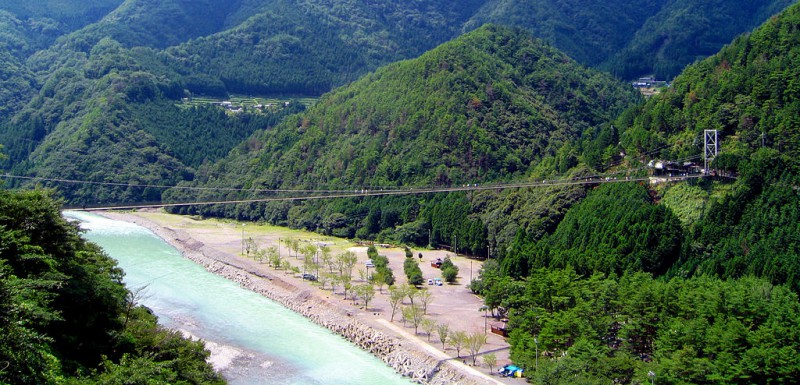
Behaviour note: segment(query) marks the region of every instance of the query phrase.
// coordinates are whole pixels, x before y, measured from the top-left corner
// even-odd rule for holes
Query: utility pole
[[[709,165],[718,154],[718,134],[717,130],[704,130],[704,172],[707,176],[709,173]]]

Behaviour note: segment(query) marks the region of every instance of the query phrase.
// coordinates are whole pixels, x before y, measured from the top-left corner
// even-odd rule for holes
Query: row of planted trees
[[[293,239],[286,240],[286,245],[294,253],[284,257],[276,246],[261,249],[251,237],[245,241],[244,249],[245,255],[276,269],[282,269],[291,274],[303,274],[304,278],[318,281],[322,289],[328,288],[335,293],[340,287],[344,298],[351,300],[356,304],[361,300],[366,310],[376,294],[375,285],[383,294],[383,287],[388,285],[387,298],[390,309],[390,322],[393,322],[398,314],[404,325],[413,327],[415,334],[424,333],[429,343],[436,333],[444,351],[448,346],[456,351],[457,357],[462,357],[462,351],[468,351],[473,365],[476,365],[480,350],[487,342],[486,332],[468,333],[464,331],[451,329],[447,323],[438,323],[427,315],[428,306],[433,300],[432,292],[416,287],[423,284],[421,270],[411,251],[407,247],[404,268],[409,283],[396,286],[393,273],[388,264],[388,257],[379,254],[374,246],[368,247],[367,254],[375,270],[371,274],[367,271],[359,269],[359,277],[363,284],[354,285],[353,271],[357,262],[357,257],[353,252],[347,251],[333,256],[329,246],[312,243],[306,243]],[[442,264],[443,274],[449,271],[447,282],[454,282],[459,269],[447,257]],[[492,352],[482,355],[484,363],[491,371],[496,364],[496,357]],[[291,259],[300,260],[302,255],[302,266],[292,265]]]
[[[477,361],[478,354],[487,341],[486,332],[477,332],[470,334],[464,331],[452,330],[447,323],[438,323],[427,316],[427,309],[433,298],[430,291],[416,288],[414,285],[405,284],[397,286],[391,286],[388,291],[389,297],[389,303],[391,310],[390,320],[392,323],[399,310],[403,324],[414,328],[415,334],[420,334],[420,329],[427,337],[430,343],[435,331],[444,351],[449,346],[456,350],[457,357],[461,357],[461,352],[465,349],[469,351],[474,366]],[[484,360],[488,366],[493,367],[496,361],[496,356],[486,354]]]
[[[252,258],[259,263],[268,263],[271,268],[284,270],[288,274],[302,274],[303,279],[319,282],[323,289],[329,287],[334,293],[339,287],[343,292],[344,297],[352,299],[354,303],[360,298],[364,300],[365,308],[375,295],[374,285],[378,286],[380,290],[388,283],[393,283],[391,272],[377,271],[369,276],[364,270],[358,269],[360,280],[368,283],[360,285],[354,285],[354,270],[357,263],[357,257],[352,251],[346,251],[333,256],[330,246],[320,243],[302,242],[295,239],[287,239],[285,243],[292,253],[286,256],[282,255],[279,248],[275,246],[260,248],[252,237],[244,241],[243,249],[246,256]],[[300,265],[293,265],[292,259],[300,261]]]

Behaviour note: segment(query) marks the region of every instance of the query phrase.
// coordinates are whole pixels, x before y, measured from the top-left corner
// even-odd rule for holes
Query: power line
[[[2,174],[0,177],[10,179],[35,180],[47,182],[96,185],[122,187],[155,188],[202,191],[238,192],[257,193],[290,194],[305,194],[268,198],[171,203],[129,205],[103,206],[84,208],[77,211],[92,210],[132,209],[197,206],[206,205],[252,203],[349,198],[376,196],[409,195],[428,194],[449,192],[498,190],[538,187],[551,187],[618,182],[635,182],[650,181],[650,177],[632,177],[628,175],[646,170],[649,166],[642,165],[641,167],[621,170],[592,175],[569,178],[526,182],[487,184],[466,184],[459,187],[435,187],[431,186],[399,188],[374,188],[320,189],[255,189],[211,187],[178,186],[122,183],[118,182],[102,182],[57,178],[50,178]],[[690,179],[703,177],[704,175],[687,175],[668,177],[668,181]],[[700,158],[701,154],[677,160],[674,162],[683,162]],[[619,175],[625,175],[624,179],[619,179]],[[660,149],[655,149],[647,153],[651,153]]]
[[[153,204],[149,205],[108,206],[104,207],[90,207],[72,210],[77,211],[127,210],[134,209],[161,208],[172,207],[199,206],[223,204],[258,203],[288,201],[316,200],[363,197],[431,194],[438,193],[472,191],[484,191],[525,188],[550,187],[561,187],[590,184],[620,183],[650,181],[650,177],[627,177],[623,179],[606,177],[608,178],[602,179],[583,178],[583,180],[547,180],[533,182],[487,185],[466,185],[462,187],[432,188],[411,188],[404,190],[368,191],[352,193],[268,198],[254,199],[213,201]],[[661,178],[667,181],[679,181],[707,177],[701,174],[690,175]]]
[[[212,187],[181,186],[177,185],[165,185],[143,184],[115,182],[102,182],[70,179],[50,178],[31,176],[25,176],[6,174],[2,174],[0,177],[7,179],[16,179],[60,183],[80,184],[102,186],[125,187],[148,188],[159,188],[185,190],[208,191],[243,192],[276,193],[307,193],[311,194],[318,193],[343,193],[353,191],[353,189],[329,190],[289,189],[254,189],[234,188]]]

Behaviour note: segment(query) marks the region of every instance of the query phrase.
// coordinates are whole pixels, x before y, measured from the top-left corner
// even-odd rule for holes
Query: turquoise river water
[[[380,360],[352,345],[342,338],[273,302],[225,279],[209,273],[200,266],[182,257],[177,250],[146,229],[134,224],[111,220],[92,214],[67,211],[66,217],[81,221],[81,226],[87,230],[85,237],[101,246],[126,271],[125,282],[129,289],[143,288],[140,302],[153,310],[163,325],[205,340],[213,355],[214,364],[231,384],[319,385],[382,384],[410,384],[410,381],[397,374]]]

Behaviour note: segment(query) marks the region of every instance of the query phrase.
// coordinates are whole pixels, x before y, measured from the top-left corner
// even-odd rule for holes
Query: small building
[[[508,331],[506,326],[508,326],[505,324],[492,324],[491,327],[491,332],[495,334],[497,334],[504,337],[508,337]]]

